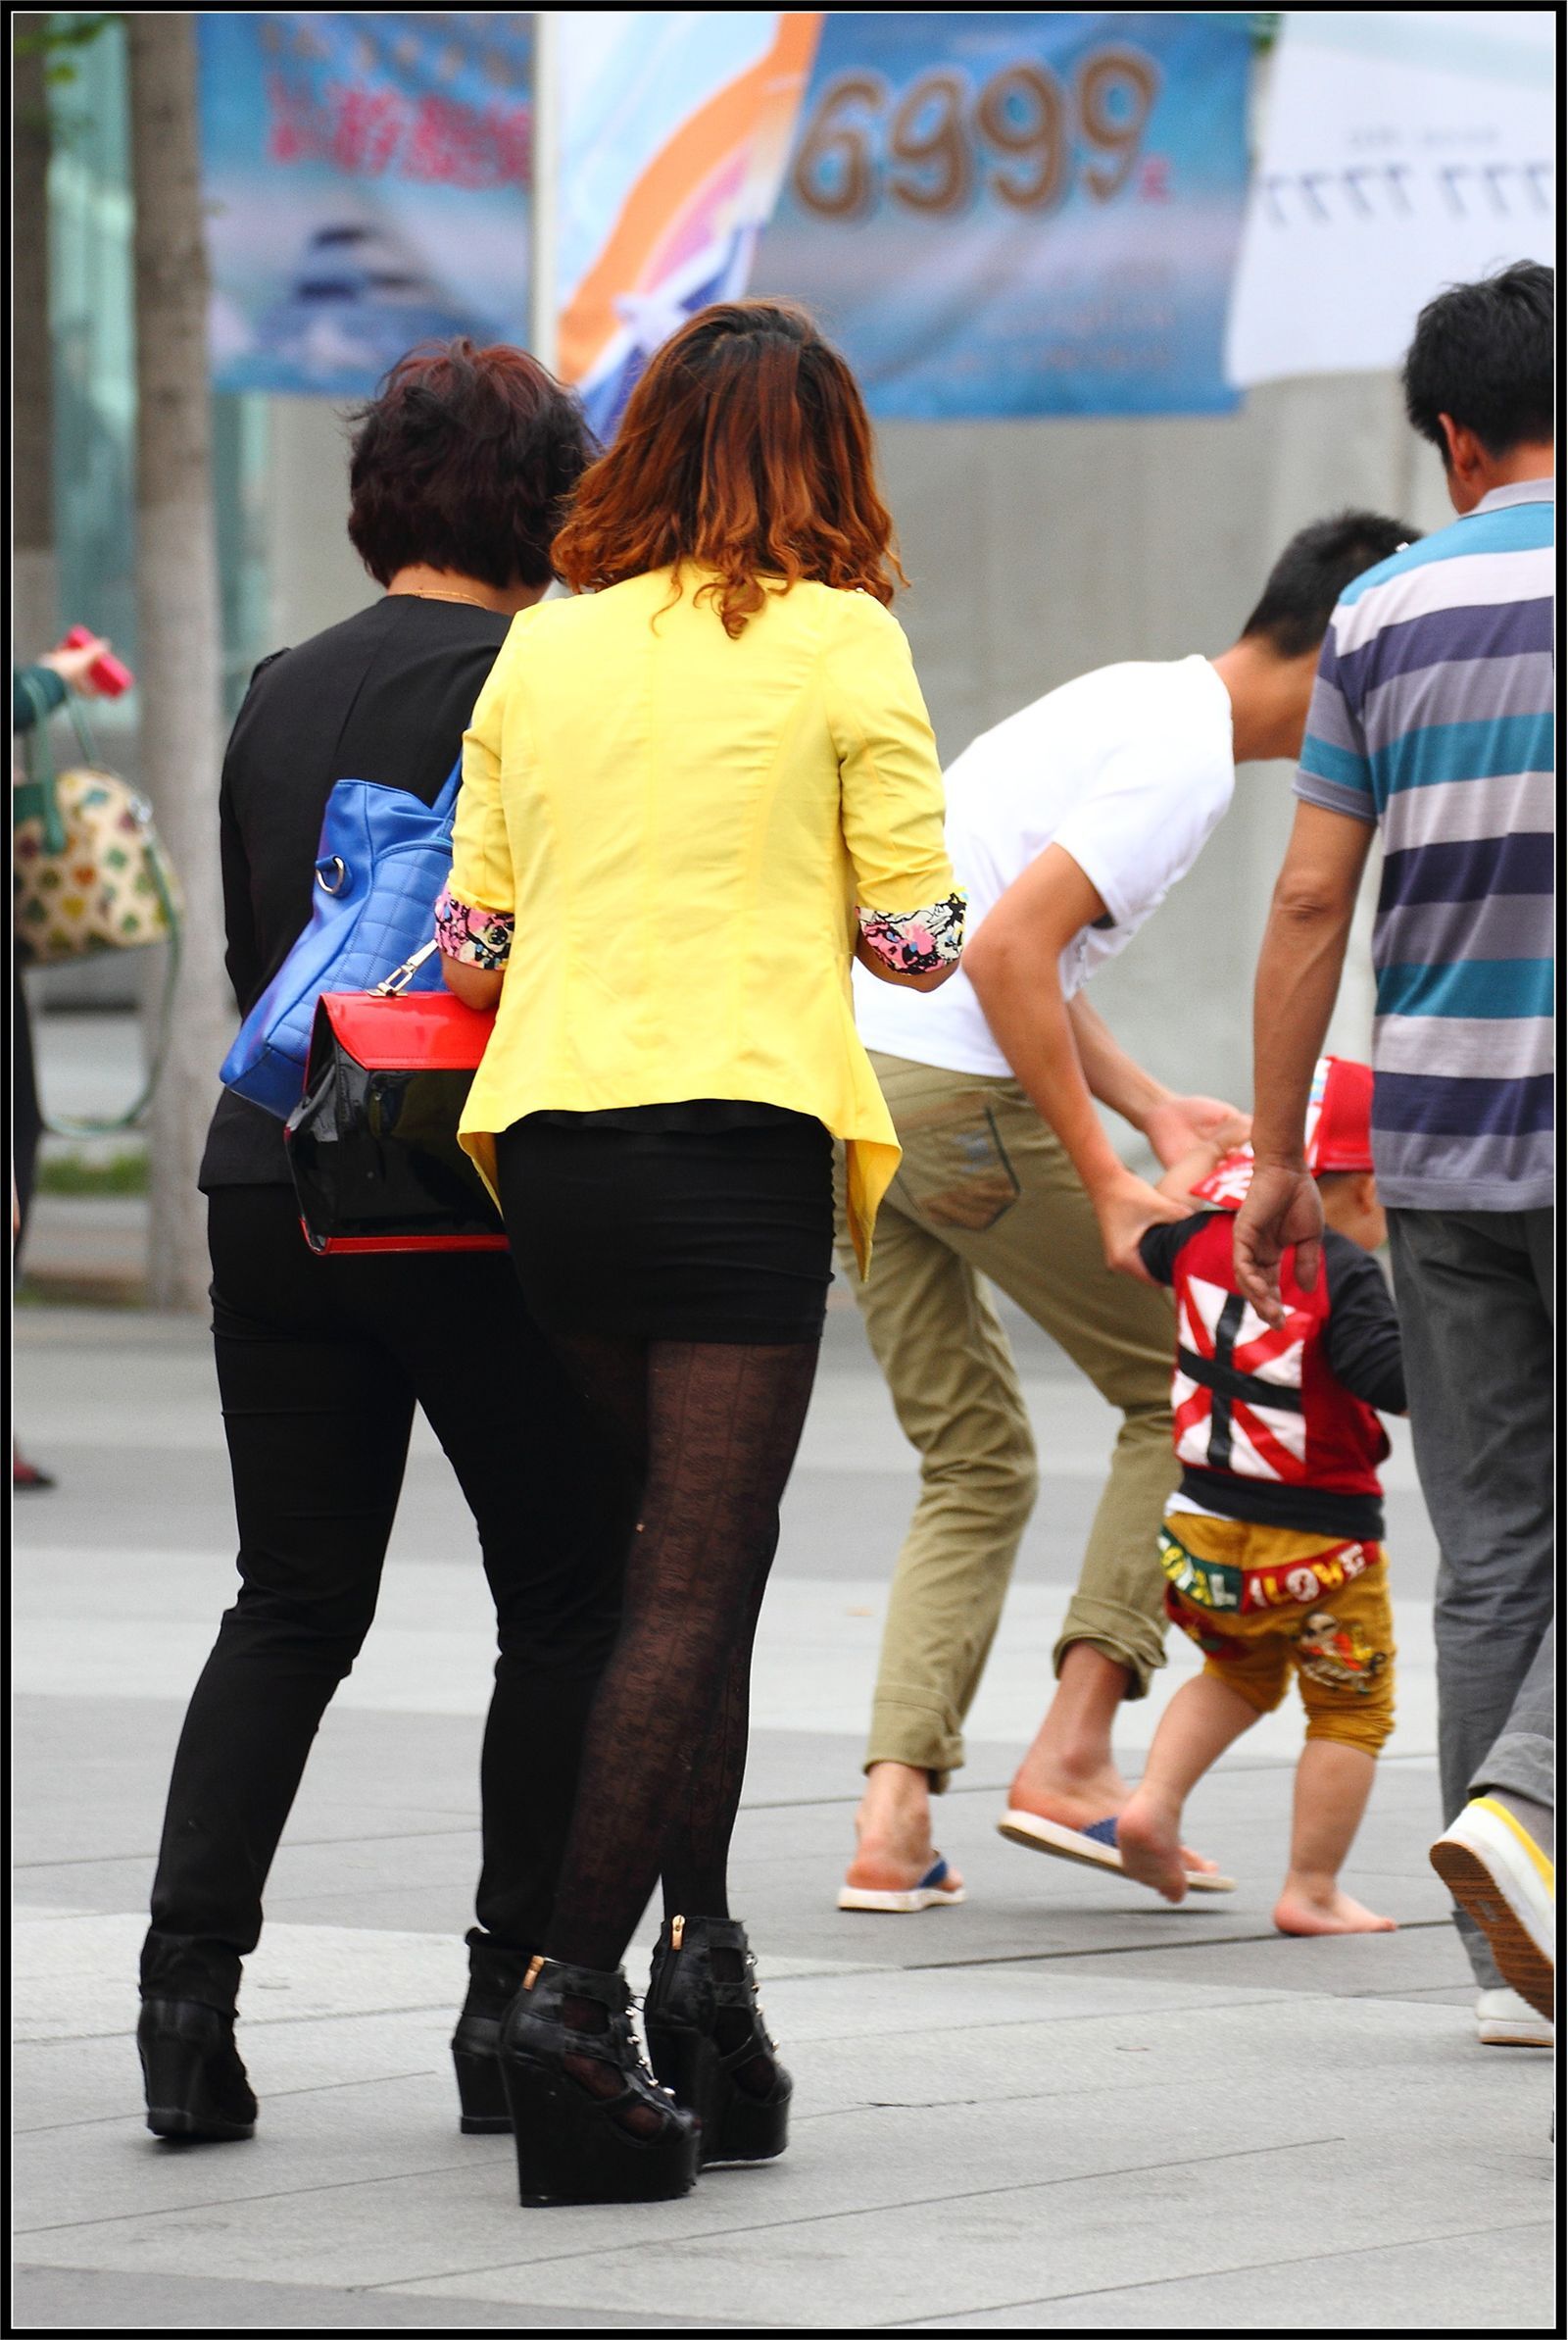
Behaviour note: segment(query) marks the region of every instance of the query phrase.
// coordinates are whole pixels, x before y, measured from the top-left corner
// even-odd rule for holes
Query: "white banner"
[[[1233,293],[1226,351],[1227,376],[1238,386],[1293,375],[1396,368],[1422,306],[1440,290],[1521,259],[1552,260],[1555,170],[1554,49],[1557,10],[1525,11],[1309,11],[1287,14],[1272,63],[1262,144]]]

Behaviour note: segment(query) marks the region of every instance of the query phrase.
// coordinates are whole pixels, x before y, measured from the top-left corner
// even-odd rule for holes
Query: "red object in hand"
[[[106,652],[90,666],[88,672],[95,685],[106,696],[117,697],[134,685],[134,676],[130,670],[111,652]],[[78,624],[73,626],[64,638],[64,647],[82,648],[95,638],[88,628]]]

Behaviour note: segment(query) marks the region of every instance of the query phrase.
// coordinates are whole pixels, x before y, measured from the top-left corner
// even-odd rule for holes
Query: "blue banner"
[[[752,291],[796,296],[810,305],[855,368],[878,416],[910,419],[1223,412],[1236,404],[1222,369],[1225,321],[1248,179],[1246,118],[1251,41],[1247,14],[864,14],[828,16],[782,192],[753,268]]]
[[[214,291],[210,332],[216,388],[364,396],[396,359],[420,340],[468,332],[480,341],[526,342],[528,329],[528,194],[531,160],[531,16],[506,13],[202,13],[198,17],[202,156]]]
[[[878,416],[914,419],[1225,411],[1236,403],[1221,367],[1225,320],[1246,194],[1250,19],[1244,14],[857,13],[828,14],[793,131],[780,193],[750,269],[750,290],[798,296],[815,310],[855,366]],[[212,352],[216,387],[364,396],[397,356],[420,340],[457,334],[527,342],[532,17],[523,14],[207,13],[199,15],[202,157],[213,274]],[[562,332],[566,375],[590,374],[607,334],[648,335],[668,309],[665,280],[691,240],[662,178],[601,260]],[[723,174],[746,144],[695,75],[685,138],[695,158],[673,194],[737,210]],[[615,63],[640,59],[622,17],[593,19]],[[562,189],[565,221],[597,187]],[[687,17],[657,19],[671,38]]]

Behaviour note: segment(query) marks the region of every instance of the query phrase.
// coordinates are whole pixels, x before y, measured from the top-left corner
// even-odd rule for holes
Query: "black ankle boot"
[[[508,2133],[513,2125],[502,2082],[499,2052],[502,2022],[510,2003],[521,1988],[530,1959],[527,1953],[509,1950],[474,1928],[468,1933],[469,1986],[451,2045],[460,2098],[460,2131],[465,2134]]]
[[[259,2109],[233,2039],[234,2017],[197,2001],[150,1998],[142,2003],[136,2039],[145,2082],[148,2128],[159,2137],[213,2141],[238,2140],[252,2136]]]
[[[757,1997],[755,1967],[744,1927],[737,1921],[676,1917],[666,1921],[654,1952],[651,1983],[644,2009],[644,2027],[654,2073],[702,2121],[702,2165],[768,2160],[785,2151],[792,2083],[767,2033]]]
[[[661,2200],[682,2195],[696,2182],[699,2142],[697,2122],[653,2082],[638,2050],[630,2022],[630,1999],[623,1973],[589,1969],[536,1957],[508,2012],[499,2056],[515,2139],[520,2202],[526,2205]]]

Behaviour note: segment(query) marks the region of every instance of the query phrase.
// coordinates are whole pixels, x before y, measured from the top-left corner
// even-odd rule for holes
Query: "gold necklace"
[[[493,605],[477,596],[453,592],[442,592],[429,589],[404,588],[401,593],[390,596],[434,599],[440,601],[459,603],[490,610],[492,614],[502,614],[493,610]]]

